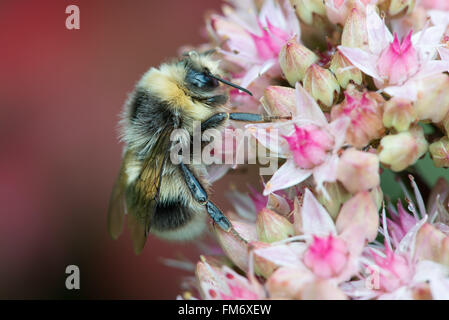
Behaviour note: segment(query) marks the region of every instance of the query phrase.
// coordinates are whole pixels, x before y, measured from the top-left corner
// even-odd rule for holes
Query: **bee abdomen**
[[[176,200],[175,202],[160,202],[156,205],[155,212],[152,221],[152,228],[162,231],[177,229],[185,225],[189,221],[190,221],[192,216],[192,212],[185,206]]]
[[[176,200],[172,201],[166,202],[159,202],[156,206],[154,214],[151,223],[151,232],[158,236],[168,240],[187,240],[195,238],[203,232],[205,227],[205,213],[203,208],[194,206],[186,205]]]

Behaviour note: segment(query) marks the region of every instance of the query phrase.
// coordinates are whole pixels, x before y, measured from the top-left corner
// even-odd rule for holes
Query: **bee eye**
[[[194,86],[201,89],[212,89],[217,88],[219,84],[217,80],[206,73],[204,72],[198,72],[192,71],[187,74],[187,81]]]

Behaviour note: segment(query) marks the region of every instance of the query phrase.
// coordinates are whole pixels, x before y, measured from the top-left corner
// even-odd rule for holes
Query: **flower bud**
[[[449,138],[446,136],[439,140],[429,145],[429,150],[431,157],[433,160],[435,166],[437,167],[441,167],[448,168],[449,166]]]
[[[294,231],[293,226],[286,218],[268,209],[264,209],[259,212],[256,223],[256,228],[259,241],[270,243],[282,240],[294,235]]]
[[[448,112],[442,121],[441,124],[443,127],[446,134],[447,135],[449,135],[449,112]]]
[[[376,205],[378,210],[382,207],[383,199],[383,193],[382,189],[379,184],[378,186],[372,189],[370,193],[373,200]]]
[[[201,261],[198,262],[196,267],[195,272],[196,277],[199,284],[205,283],[216,289],[218,291],[222,291],[226,290],[226,280],[224,276],[221,272],[221,265],[218,260],[208,257],[202,257]],[[208,296],[209,292],[205,292],[204,288],[200,284],[199,289],[200,293],[203,298]]]
[[[355,48],[363,48],[367,46],[368,42],[368,34],[366,28],[366,17],[363,11],[353,8],[351,11],[345,24],[343,30],[341,41],[342,46],[346,47]]]
[[[381,95],[374,92],[369,92],[361,93],[354,88],[351,84],[345,92],[345,100],[331,109],[331,119],[334,120],[341,116],[345,116],[351,118],[351,123],[347,129],[346,138],[349,143],[358,148],[362,148],[368,144],[371,140],[380,138],[384,132],[384,127],[382,121],[382,107],[384,100]]]
[[[440,74],[424,81],[422,81],[422,86],[418,94],[418,98],[415,104],[415,109],[419,120],[430,120],[434,123],[437,123],[443,120],[446,115],[449,111],[449,76],[445,74]]]
[[[445,238],[447,238],[445,234],[440,231],[430,224],[426,222],[419,230],[416,236],[415,251],[415,258],[422,260],[430,260],[436,262],[440,262],[444,256],[444,252],[442,256],[441,246]]]
[[[270,115],[280,115],[284,116],[286,115],[295,114],[296,110],[296,106],[295,89],[289,87],[277,86],[270,86],[264,91],[264,95],[261,100],[264,107]]]
[[[314,275],[310,271],[298,268],[283,267],[278,269],[268,278],[266,283],[266,287],[269,293],[270,298],[275,299],[294,299],[300,296],[302,287],[307,283],[315,279]]]
[[[334,55],[331,61],[331,64],[329,68],[334,74],[338,82],[342,88],[346,88],[350,82],[361,85],[362,81],[362,74],[360,70],[352,65],[348,59],[338,51]]]
[[[337,178],[349,192],[354,194],[358,192],[368,190],[376,187],[380,184],[379,165],[379,160],[377,155],[371,153],[359,151],[353,148],[351,148],[344,151],[343,155],[340,158],[337,174]]]
[[[345,202],[336,220],[336,225],[338,233],[340,234],[347,230],[352,230],[352,228],[362,228],[364,236],[368,241],[373,241],[376,237],[379,224],[379,217],[377,208],[369,192],[365,191],[356,194],[354,197]]]
[[[256,274],[264,277],[267,278],[275,271],[278,267],[275,263],[265,258],[261,255],[258,254],[257,249],[261,249],[269,247],[271,245],[261,242],[251,242],[250,244],[250,248],[253,248],[252,252],[254,259],[254,270]]]
[[[396,16],[404,14],[405,15],[410,14],[413,10],[415,6],[416,0],[384,0],[386,1],[380,3],[380,9],[388,13],[388,15],[392,16]]]
[[[413,126],[407,131],[392,135],[385,136],[380,143],[380,149],[379,158],[382,164],[386,165],[394,171],[401,171],[405,169],[416,162],[420,157],[424,155],[427,150],[428,144],[424,136],[423,129],[419,126]]]
[[[395,97],[386,102],[384,111],[383,116],[383,123],[385,127],[392,128],[399,132],[408,130],[411,124],[417,120],[417,116],[413,105],[411,101],[401,98],[397,98]]]
[[[317,101],[322,103],[325,107],[329,108],[333,105],[335,98],[340,92],[340,87],[334,75],[330,71],[319,66],[314,64],[307,69],[304,80],[304,89]]]
[[[287,199],[283,196],[279,195],[275,193],[272,193],[268,195],[268,201],[266,207],[271,210],[284,216],[288,215],[291,211],[292,210],[291,205]]]
[[[285,77],[291,86],[295,87],[296,82],[302,81],[305,75],[307,69],[318,60],[318,56],[310,50],[304,46],[300,44],[299,45],[294,37],[286,43],[282,48],[279,54],[279,60],[280,66]]]
[[[326,15],[326,11],[324,3],[322,0],[290,0],[291,4],[295,9],[298,16],[301,20],[307,24],[312,24],[314,15],[324,16]]]
[[[346,300],[349,298],[345,294],[334,282],[327,280],[323,280],[319,279],[305,284],[302,289],[299,298],[302,300]]]
[[[338,182],[333,183],[325,183],[324,188],[327,193],[329,197],[326,197],[323,192],[317,191],[317,199],[327,210],[331,217],[335,220],[341,207],[343,203],[351,197],[351,194]]]
[[[257,237],[256,229],[253,223],[240,220],[232,220],[232,224],[235,230],[243,239],[241,239],[231,231],[232,232],[227,232],[223,231],[220,227],[215,224],[214,225],[215,234],[217,238],[219,244],[225,253],[232,261],[236,266],[245,271],[247,270],[248,264],[248,241],[255,241]]]

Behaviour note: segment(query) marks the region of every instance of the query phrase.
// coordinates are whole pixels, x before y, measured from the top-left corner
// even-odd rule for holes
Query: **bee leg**
[[[232,225],[220,209],[213,203],[208,199],[208,195],[206,191],[203,187],[200,182],[191,171],[185,164],[181,162],[180,165],[181,171],[182,171],[187,185],[192,194],[193,198],[202,205],[206,207],[207,212],[214,222],[218,224],[220,228],[227,232],[233,229]]]
[[[236,121],[249,122],[257,123],[264,122],[270,122],[283,119],[290,120],[292,119],[292,116],[271,116],[258,114],[246,113],[229,113],[229,119]]]
[[[236,121],[248,122],[257,123],[266,122],[270,122],[283,119],[291,120],[293,116],[270,116],[258,114],[246,113],[231,113],[221,112],[213,115],[201,124],[201,131],[217,127],[218,126],[228,119]]]
[[[229,114],[225,112],[221,112],[213,115],[203,122],[201,124],[201,130],[202,132],[208,129],[211,129],[216,127],[222,124],[229,118]]]

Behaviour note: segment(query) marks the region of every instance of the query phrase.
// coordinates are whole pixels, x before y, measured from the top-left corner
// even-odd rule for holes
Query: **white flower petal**
[[[411,40],[413,44],[419,51],[421,59],[425,61],[433,58],[436,53],[436,49],[440,43],[442,38],[445,31],[445,26],[435,26],[427,28],[422,31],[418,32],[413,35]]]
[[[449,61],[449,48],[439,48],[438,50],[441,58],[442,60]]]
[[[407,99],[413,101],[417,101],[418,89],[416,81],[411,80],[407,82],[400,86],[390,86],[383,89],[383,90],[391,96],[396,97]]]
[[[302,208],[301,207],[302,230],[305,235],[310,235],[325,236],[331,234],[336,234],[336,229],[335,224],[329,214],[323,206],[318,202],[309,189],[306,189]]]
[[[279,266],[291,267],[298,268],[302,268],[306,269],[302,262],[301,258],[306,246],[304,243],[293,243],[288,245],[275,245],[268,247],[255,250],[254,249],[254,253],[263,258],[274,263]]]
[[[356,48],[351,48],[340,46],[339,45],[338,49],[352,64],[366,74],[382,82],[381,76],[377,73],[377,61],[378,57],[377,56],[363,50]]]
[[[449,25],[449,15],[447,11],[437,10],[430,10],[429,9],[428,14],[430,17],[433,24],[439,26],[437,25],[441,25],[445,26]]]
[[[321,191],[328,200],[329,198],[327,192],[324,187],[324,182],[335,182],[337,178],[337,171],[339,159],[338,154],[334,154],[329,157],[326,162],[319,166],[314,168],[313,173],[314,179],[317,186],[317,190]]]
[[[418,80],[422,79],[441,73],[448,71],[449,71],[449,60],[433,60],[427,62],[422,66],[420,70],[413,78],[413,79]]]
[[[275,191],[287,188],[295,185],[305,180],[312,174],[311,170],[302,169],[296,166],[294,160],[290,158],[276,171],[270,180],[266,185],[263,194],[267,195]]]
[[[296,83],[296,109],[297,107],[296,114],[296,118],[303,120],[309,120],[319,125],[324,126],[328,124],[327,120],[324,114],[321,109],[313,98],[309,94],[301,85],[300,83]]]
[[[330,123],[328,128],[331,133],[334,137],[335,139],[335,143],[334,150],[338,151],[342,146],[344,144],[346,137],[346,132],[348,127],[350,123],[350,118],[345,116],[342,116]]]
[[[388,29],[384,22],[377,13],[374,6],[369,5],[367,8],[367,14],[366,21],[369,45],[371,53],[378,55],[393,41],[393,37],[391,33]]]

